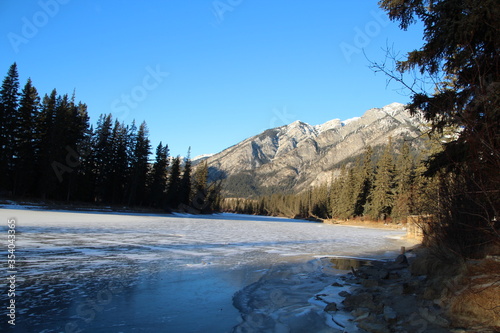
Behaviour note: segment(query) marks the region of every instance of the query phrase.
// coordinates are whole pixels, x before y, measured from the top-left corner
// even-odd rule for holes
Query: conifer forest
[[[0,194],[10,197],[124,206],[129,207],[146,207],[170,210],[179,209],[205,213],[217,208],[220,184],[207,182],[207,164],[200,164],[194,171],[189,155],[185,158],[169,156],[169,146],[160,142],[156,148],[154,160],[150,162],[151,147],[147,125],[144,121],[138,125],[134,121],[129,125],[112,118],[112,114],[102,114],[97,121],[95,128],[90,122],[86,104],[76,100],[76,95],[60,95],[55,89],[41,97],[30,78],[20,90],[17,66],[15,62],[9,69],[0,89],[0,144],[2,148],[0,158]]]

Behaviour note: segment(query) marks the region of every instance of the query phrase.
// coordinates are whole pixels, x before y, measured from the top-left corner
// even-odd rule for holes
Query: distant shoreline
[[[339,220],[324,220],[323,223],[328,224],[340,225],[345,226],[353,226],[358,227],[375,228],[382,229],[401,230],[406,228],[406,224],[384,223],[386,222],[368,220],[364,221],[358,220],[349,220],[345,221]]]

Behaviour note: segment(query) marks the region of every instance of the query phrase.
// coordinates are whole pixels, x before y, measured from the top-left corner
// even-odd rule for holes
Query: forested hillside
[[[393,143],[391,139],[384,147],[378,147],[376,153],[371,146],[366,146],[363,152],[353,161],[349,161],[341,167],[340,175],[332,173],[330,181],[302,192],[293,194],[276,194],[266,195],[251,199],[237,198],[229,198],[224,200],[223,209],[240,213],[271,215],[306,218],[313,217],[323,219],[349,219],[358,217],[363,219],[403,221],[408,215],[436,213],[437,207],[436,199],[438,195],[437,178],[424,176],[425,162],[431,153],[439,150],[440,144],[438,138],[428,139],[426,150],[419,151],[411,150],[408,142]]]
[[[100,115],[94,128],[89,119],[86,104],[76,101],[76,95],[60,94],[55,89],[41,97],[29,78],[21,91],[19,85],[17,63],[9,68],[0,91],[0,192],[3,197],[18,198],[38,198],[43,200],[74,201],[104,204],[151,207],[163,209],[188,209],[199,212],[209,212],[217,208],[219,183],[207,183],[207,165],[202,162],[194,172],[189,158],[169,157],[169,146],[160,142],[157,147],[154,161],[150,161],[151,145],[146,122],[137,126],[135,121],[128,125],[115,119],[109,114]]]
[[[319,125],[312,125],[299,121],[283,126],[267,130],[206,159],[210,168],[210,176],[216,179],[221,176],[225,178],[224,193],[227,197],[255,197],[277,193],[286,194],[299,193],[328,182],[339,173],[342,166],[356,161],[368,145],[372,146],[375,159],[391,137],[397,150],[403,141],[409,144],[412,151],[424,149],[426,133],[429,129],[421,119],[411,116],[406,110],[404,104],[393,103],[381,108],[373,108],[368,110],[361,116],[342,121],[336,118]]]

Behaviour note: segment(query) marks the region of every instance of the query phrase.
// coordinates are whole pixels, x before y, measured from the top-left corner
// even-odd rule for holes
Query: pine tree
[[[343,219],[348,219],[355,215],[355,206],[358,192],[355,192],[355,179],[354,172],[353,168],[349,168],[346,172],[342,183],[342,187],[340,191],[340,200],[339,217]]]
[[[397,159],[395,169],[395,175],[394,179],[395,185],[394,195],[395,194],[394,206],[392,212],[392,217],[398,220],[406,218],[411,212],[411,199],[413,183],[413,164],[408,143],[404,142],[402,146],[401,151]]]
[[[376,173],[374,183],[374,187],[372,191],[370,203],[367,214],[373,218],[385,220],[391,213],[394,201],[393,184],[394,170],[394,166],[392,152],[393,150],[391,138],[386,146],[376,168]]]
[[[110,158],[110,166],[111,170],[110,179],[110,185],[111,191],[109,200],[114,203],[122,203],[126,200],[124,196],[126,190],[127,182],[130,176],[129,168],[130,158],[128,150],[129,133],[128,128],[117,120],[116,120],[112,131],[111,144],[112,154]]]
[[[8,190],[9,192],[13,190],[13,179],[15,152],[15,134],[17,123],[18,113],[19,85],[17,67],[15,62],[10,68],[2,84],[0,91],[0,189]]]
[[[149,169],[148,159],[150,154],[150,142],[148,136],[148,131],[146,123],[144,121],[139,127],[135,140],[131,163],[131,176],[128,205],[142,205],[147,196],[146,187],[147,176]]]
[[[84,134],[84,136],[78,148],[81,158],[81,167],[79,168],[78,181],[76,189],[78,195],[74,199],[86,202],[95,202],[95,189],[96,181],[95,183],[96,176],[95,172],[96,170],[95,165],[94,134],[94,130],[92,125],[87,128]]]
[[[55,121],[57,102],[57,91],[53,89],[50,96],[46,94],[42,100],[41,108],[36,121],[37,123],[36,137],[38,157],[37,160],[37,169],[39,173],[38,191],[42,199],[44,199],[55,191],[55,185],[57,181],[57,178],[52,165],[56,158],[55,139]]]
[[[456,178],[452,181],[447,177],[443,177],[442,188],[449,196],[442,207],[440,221],[443,226],[438,235],[441,242],[466,258],[484,254],[485,244],[500,244],[498,223],[493,223],[498,217],[500,178],[500,100],[499,96],[500,68],[499,36],[500,24],[500,7],[497,0],[472,1],[454,0],[416,0],[412,1],[382,0],[379,5],[387,12],[391,20],[399,22],[401,28],[405,30],[414,22],[421,22],[424,27],[423,44],[420,49],[409,52],[404,60],[396,62],[398,73],[389,73],[392,78],[399,78],[405,73],[418,71],[426,79],[431,78],[437,88],[433,93],[425,90],[412,91],[412,101],[407,108],[414,114],[422,114],[426,120],[431,122],[435,131],[441,131],[451,126],[461,128],[453,140],[445,144],[443,151],[430,159],[427,175],[437,175],[447,173]],[[383,65],[376,67],[388,73]],[[455,193],[449,192],[452,187]]]
[[[362,157],[362,161],[358,168],[355,174],[356,190],[357,193],[355,193],[356,199],[354,211],[354,216],[359,216],[363,215],[369,196],[370,196],[373,182],[373,165],[372,160],[373,154],[373,150],[371,146],[366,146],[364,153]]]
[[[20,99],[16,132],[16,151],[17,159],[15,167],[15,184],[14,194],[22,196],[33,194],[37,188],[34,188],[36,172],[36,153],[35,148],[36,144],[35,139],[35,122],[38,116],[40,101],[37,90],[32,84],[31,79],[28,80],[22,91]]]
[[[312,215],[318,218],[325,219],[329,217],[329,190],[326,183],[313,189],[312,194]],[[291,215],[297,215],[297,210],[295,206],[295,196],[288,196],[288,206],[290,206]]]
[[[151,175],[150,196],[150,202],[152,206],[157,208],[164,207],[165,203],[165,198],[167,186],[167,181],[168,163],[169,152],[168,145],[163,146],[161,141],[156,150],[156,154],[155,161],[153,166]]]
[[[187,154],[187,156],[184,161],[184,165],[183,172],[180,184],[180,191],[179,196],[181,204],[188,205],[188,207],[191,203],[191,185],[192,187],[191,180],[191,168],[190,151],[190,147]]]
[[[81,186],[83,177],[85,177],[86,171],[84,161],[86,161],[91,153],[91,148],[89,145],[91,138],[90,125],[89,123],[90,119],[87,110],[87,105],[81,102],[75,104],[75,95],[73,94],[70,103],[70,124],[71,129],[70,134],[72,139],[66,148],[67,153],[65,161],[72,169],[72,172],[68,175],[69,179],[68,194],[67,201],[70,195],[72,199],[81,200],[84,198],[84,193]]]
[[[109,202],[111,191],[112,161],[109,157],[113,155],[112,138],[112,114],[101,115],[97,123],[97,127],[94,135],[93,146],[93,155],[92,157],[94,165],[95,187],[95,200],[98,202]]]
[[[70,99],[67,94],[56,98],[56,104],[53,133],[53,153],[51,165],[57,179],[55,186],[55,198],[64,199],[69,201],[73,195],[77,193],[78,176],[80,172],[81,164],[81,155],[80,146],[83,140],[88,127],[88,117],[86,105],[81,103],[75,105],[75,95]]]
[[[177,209],[180,203],[180,199],[179,195],[180,191],[181,173],[180,168],[181,170],[180,164],[181,164],[179,155],[173,159],[168,178],[167,196],[167,206],[173,209]]]
[[[353,186],[354,188],[354,175],[352,169],[348,169],[345,164],[341,169],[339,177],[333,182],[331,190],[331,203],[332,217],[335,217],[343,219],[347,219],[353,216],[354,212],[355,200]]]
[[[192,199],[191,203],[194,209],[201,211],[205,208],[207,204],[208,194],[208,165],[206,161],[204,161],[200,164],[199,164],[195,170],[193,180],[193,184]]]

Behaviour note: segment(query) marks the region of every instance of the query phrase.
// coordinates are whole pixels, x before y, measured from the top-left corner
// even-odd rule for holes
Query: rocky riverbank
[[[433,333],[450,332],[462,333],[469,332],[498,332],[499,318],[493,307],[491,313],[484,315],[492,318],[475,318],[473,313],[468,308],[464,313],[469,315],[469,320],[465,320],[456,311],[456,303],[461,301],[460,296],[464,291],[458,291],[450,298],[450,290],[461,285],[464,289],[464,284],[471,270],[460,266],[460,272],[448,272],[441,281],[448,286],[443,287],[428,275],[422,274],[422,256],[426,255],[413,250],[398,256],[394,261],[373,261],[356,269],[352,268],[351,273],[343,276],[330,286],[315,296],[314,302],[326,304],[324,310],[331,318],[334,327],[346,332],[361,332],[382,333],[429,332]],[[499,288],[492,283],[493,289],[488,290],[490,301],[498,303],[497,293]],[[498,265],[493,265],[493,274],[498,271]],[[484,307],[496,306],[485,302]],[[487,288],[488,284],[482,283],[483,287]]]

